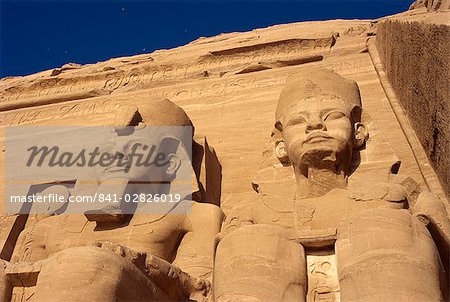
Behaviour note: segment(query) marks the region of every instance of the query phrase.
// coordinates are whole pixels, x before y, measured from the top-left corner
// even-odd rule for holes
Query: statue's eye
[[[304,124],[306,123],[306,119],[304,117],[300,116],[296,116],[290,119],[289,120],[287,124],[287,126],[294,125],[299,125]]]
[[[339,111],[333,111],[329,113],[324,116],[323,120],[334,120],[339,119],[345,117],[345,114]]]

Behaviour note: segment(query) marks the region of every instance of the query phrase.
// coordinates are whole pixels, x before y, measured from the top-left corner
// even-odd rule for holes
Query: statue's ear
[[[365,144],[369,137],[369,133],[367,128],[364,124],[357,122],[354,127],[355,127],[354,136],[353,147],[356,149],[361,148]]]
[[[181,160],[177,155],[172,153],[168,155],[167,164],[165,171],[166,177],[171,180],[173,180],[176,176],[176,174],[181,164]]]
[[[277,141],[275,145],[275,154],[279,161],[284,165],[290,165],[290,161],[288,155],[287,150],[286,150],[284,141]]]
[[[161,140],[158,150],[158,154],[164,155],[165,159],[160,162],[159,167],[163,168],[164,177],[163,181],[172,181],[176,176],[176,174],[181,164],[181,158],[177,154],[178,150],[180,147],[180,141],[178,138],[167,136]]]
[[[275,143],[275,154],[279,161],[285,166],[291,165],[288,155],[282,135],[283,127],[280,121],[275,122],[275,127],[272,132],[272,139]]]

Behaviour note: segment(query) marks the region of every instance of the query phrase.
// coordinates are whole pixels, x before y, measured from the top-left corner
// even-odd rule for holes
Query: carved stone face
[[[351,120],[351,110],[352,106],[341,101],[337,100],[326,100],[315,98],[304,102],[300,102],[293,106],[285,110],[280,120],[285,148],[291,162],[296,165],[303,164],[310,164],[314,162],[327,160],[331,161],[335,161],[342,153],[346,153],[346,158],[350,157],[353,143],[353,123]]]
[[[118,136],[110,139],[103,143],[100,148],[100,154],[110,154],[114,161],[110,164],[102,166],[100,165],[96,165],[96,173],[98,181],[102,182],[107,179],[117,178],[126,179],[133,181],[143,181],[148,180],[151,174],[153,179],[158,177],[155,173],[161,174],[161,169],[153,165],[148,166],[136,164],[139,159],[142,164],[145,160],[154,145],[155,150],[152,155],[154,156],[158,149],[157,140],[150,138],[146,138],[131,136]],[[108,163],[106,159],[104,163]]]

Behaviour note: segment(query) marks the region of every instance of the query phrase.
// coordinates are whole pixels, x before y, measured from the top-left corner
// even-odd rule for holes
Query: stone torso
[[[66,249],[79,246],[83,246],[92,244],[97,241],[107,241],[118,244],[138,252],[144,252],[164,259],[172,262],[179,244],[179,243],[185,232],[183,231],[184,227],[185,215],[149,215],[140,214],[133,217],[128,225],[112,227],[97,227],[95,222],[88,222],[84,215],[72,215],[56,216],[48,218],[53,220],[46,241],[46,251],[49,256]]]
[[[393,202],[382,198],[376,197],[369,200],[357,200],[348,189],[335,189],[322,196],[318,197],[295,200],[295,198],[290,199],[265,196],[261,196],[252,214],[254,224],[272,224],[299,232],[303,230],[312,231],[316,231],[337,230],[343,218],[353,216],[364,210],[378,208],[385,208],[400,209],[404,208],[404,201]]]

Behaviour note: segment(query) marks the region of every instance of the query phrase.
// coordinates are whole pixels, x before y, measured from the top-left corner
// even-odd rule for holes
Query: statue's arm
[[[428,191],[422,191],[418,196],[414,203],[410,205],[412,214],[418,218],[426,224],[439,250],[442,261],[445,267],[449,267],[450,263],[450,217],[445,205],[439,197]]]
[[[189,214],[187,215],[186,224],[186,233],[181,241],[174,264],[178,266],[184,271],[193,276],[211,281],[215,246],[216,237],[220,231],[224,217],[222,210],[215,205],[202,203],[194,203]]]
[[[440,256],[445,268],[449,267],[450,263],[450,216],[445,204],[439,197],[427,190],[422,190],[420,187],[412,178],[409,177],[400,182],[405,191],[406,198],[410,208],[412,215],[416,217],[426,225],[439,251]]]
[[[212,204],[193,203],[191,208],[185,219],[184,228],[185,233],[178,248],[176,257],[172,264],[166,265],[168,274],[179,281],[184,292],[186,292],[191,301],[204,301],[210,293],[214,257],[217,235],[220,231],[224,215],[220,208]]]

